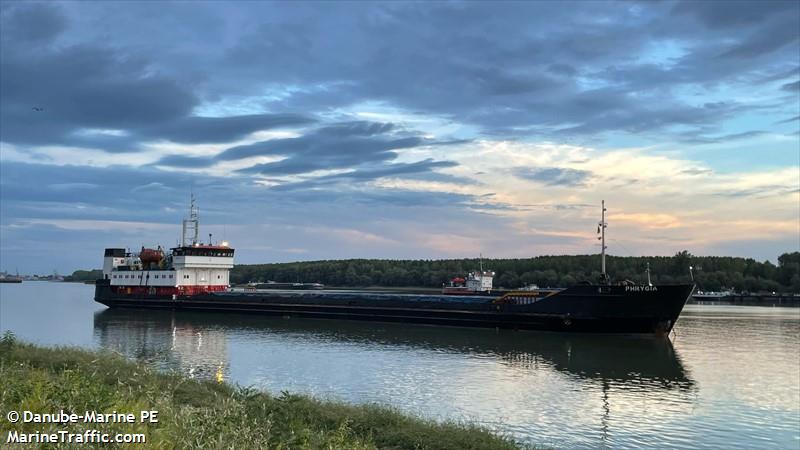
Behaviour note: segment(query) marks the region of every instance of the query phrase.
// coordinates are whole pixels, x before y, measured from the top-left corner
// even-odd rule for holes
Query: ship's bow
[[[543,313],[563,318],[566,325],[565,330],[609,333],[664,334],[671,332],[694,288],[691,284],[677,285],[580,285],[565,290],[530,306],[531,312]]]
[[[672,329],[677,321],[682,311],[692,294],[695,288],[695,284],[687,284],[685,285],[670,285],[658,286],[658,321],[654,330],[658,333],[669,333]]]

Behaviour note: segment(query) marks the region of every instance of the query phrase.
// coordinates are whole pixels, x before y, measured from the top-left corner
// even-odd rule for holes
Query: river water
[[[111,310],[93,302],[92,285],[40,282],[0,285],[0,331],[12,330],[20,339],[42,344],[111,349],[164,370],[175,370],[195,378],[215,378],[219,373],[227,380],[277,393],[286,391],[357,403],[383,403],[424,417],[476,422],[523,442],[561,448],[717,448],[800,449],[800,309],[728,306],[686,306],[671,340],[629,337],[586,336],[558,334],[271,317],[260,315]]]

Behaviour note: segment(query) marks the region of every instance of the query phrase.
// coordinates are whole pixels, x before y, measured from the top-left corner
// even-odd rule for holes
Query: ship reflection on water
[[[227,345],[225,331],[185,321],[177,322],[172,314],[104,310],[94,314],[94,334],[96,340],[102,348],[123,354],[128,357],[163,370],[176,371],[193,378],[204,379],[221,379],[227,365]]]
[[[560,447],[593,447],[617,444],[636,434],[620,433],[645,415],[654,429],[690,414],[697,387],[669,340],[644,337],[501,331],[387,323],[286,318],[252,315],[109,309],[94,314],[94,341],[101,347],[118,352],[164,370],[173,370],[198,379],[225,380],[274,392],[289,391],[359,403],[372,402],[392,405],[408,412],[438,419],[466,419],[524,441]]]
[[[669,340],[646,337],[518,332],[399,324],[268,317],[233,314],[214,315],[203,313],[109,309],[94,313],[94,335],[101,347],[117,351],[129,357],[153,364],[160,368],[174,370],[199,378],[218,378],[220,369],[228,370],[228,334],[260,335],[321,343],[355,344],[388,350],[425,350],[456,355],[461,354],[495,359],[499,363],[518,370],[554,369],[571,377],[592,380],[624,382],[634,380],[641,386],[688,390],[694,385]]]

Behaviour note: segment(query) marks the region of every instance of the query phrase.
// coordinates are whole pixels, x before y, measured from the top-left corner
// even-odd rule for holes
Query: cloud
[[[167,155],[152,164],[154,166],[162,166],[182,168],[203,168],[208,167],[214,164],[214,159],[209,157],[197,157],[181,155]]]
[[[684,15],[692,17],[710,28],[737,28],[743,26],[758,26],[773,17],[785,15],[790,16],[798,11],[797,5],[792,2],[784,2],[780,1],[772,2],[729,0],[719,0],[712,2],[706,2],[690,0],[683,0],[675,3],[671,11],[673,15]]]
[[[794,93],[800,91],[800,81],[794,81],[796,82],[787,83],[783,85],[782,85],[781,89],[785,91]]]
[[[17,4],[9,3],[3,5],[2,14],[3,35],[20,44],[38,44],[51,41],[58,35],[66,29],[67,25],[66,19],[58,8],[42,3]]]
[[[592,175],[590,171],[567,168],[547,167],[549,168],[516,168],[511,171],[517,177],[551,186],[583,186]]]
[[[747,39],[729,49],[720,55],[721,58],[735,58],[737,59],[759,57],[769,54],[797,41],[800,37],[797,32],[798,19],[796,15],[789,14],[773,22],[773,26],[770,33],[755,32]]]
[[[800,187],[788,185],[764,185],[745,189],[731,190],[715,194],[722,197],[731,197],[736,198],[740,197],[755,198],[762,198],[770,196],[783,196],[789,194],[795,194],[800,192]]]
[[[696,175],[708,175],[713,173],[713,171],[709,169],[703,168],[689,168],[691,169],[686,169],[681,171],[682,174],[691,175],[695,176]]]
[[[322,178],[362,180],[373,180],[379,178],[390,176],[400,176],[404,175],[417,174],[439,168],[455,167],[459,164],[451,161],[435,161],[431,159],[426,160],[410,163],[397,163],[371,168],[366,168],[336,175],[332,175]]]
[[[454,167],[459,165],[451,161],[435,161],[430,159],[409,163],[397,163],[378,165],[369,165],[361,166],[353,170],[341,173],[315,177],[305,181],[281,184],[273,188],[279,190],[292,190],[316,188],[342,183],[361,183],[389,177],[395,178],[416,179],[463,184],[475,183],[474,181],[466,178],[433,172],[436,169]]]
[[[3,98],[0,115],[3,125],[2,141],[10,143],[36,145],[69,145],[103,149],[112,152],[128,152],[140,150],[142,142],[153,140],[168,140],[181,143],[232,142],[256,131],[310,124],[315,120],[305,115],[289,113],[266,113],[211,117],[196,116],[192,112],[200,103],[198,93],[182,79],[166,70],[154,70],[153,60],[97,43],[23,47],[15,39],[36,40],[51,39],[66,28],[66,18],[53,6],[45,3],[13,6],[3,13],[2,53],[0,92]],[[113,129],[122,132],[114,136],[83,133],[92,129]]]
[[[247,115],[220,117],[209,117],[191,116],[149,126],[139,131],[143,138],[164,139],[180,143],[224,143],[238,140],[256,131],[270,130],[275,128],[296,127],[313,123],[315,119],[297,114],[253,114]]]
[[[694,135],[686,136],[682,141],[695,144],[715,144],[758,137],[767,133],[765,131],[757,130],[753,130],[749,131],[716,136],[708,136]]]
[[[383,124],[368,124],[363,121],[354,123],[336,124],[318,129],[297,138],[276,139],[230,148],[217,155],[215,159],[219,161],[229,161],[261,156],[282,156],[286,158],[279,161],[259,164],[240,170],[238,172],[265,175],[296,175],[320,170],[341,169],[369,163],[375,164],[392,160],[398,156],[397,150],[414,148],[425,144],[424,140],[417,136],[401,137],[387,134],[394,126]]]
[[[0,89],[3,98],[0,115],[3,125],[2,140],[6,142],[33,145],[85,143],[91,139],[75,137],[74,133],[83,129],[115,129],[124,130],[157,125],[187,116],[197,103],[195,94],[174,80],[155,74],[148,74],[146,62],[120,57],[111,50],[82,46],[75,46],[31,52],[4,43]],[[40,107],[43,111],[35,111],[32,107]]]
[[[783,120],[774,123],[776,124],[780,124],[789,123],[793,122],[800,121],[800,115],[793,117]]]
[[[651,214],[645,213],[619,213],[617,214],[611,214],[608,216],[610,221],[626,223],[633,223],[649,229],[662,229],[679,227],[681,224],[679,219],[673,215],[660,213]]]
[[[164,156],[152,165],[182,168],[207,168],[220,163],[239,162],[261,157],[268,157],[277,161],[252,165],[237,169],[240,173],[276,176],[297,175],[321,170],[344,169],[366,164],[381,164],[397,158],[398,151],[426,145],[450,145],[452,142],[427,140],[402,130],[395,132],[396,128],[395,124],[364,121],[336,122],[314,129],[307,129],[297,137],[285,138],[276,138],[230,147],[210,156],[192,156],[176,154]],[[298,122],[306,121],[304,117],[297,117]]]
[[[744,86],[759,72],[786,73],[786,60],[797,53],[798,6],[789,2],[760,3],[736,1],[721,8],[682,2],[640,3],[633,9],[605,3],[581,4],[581,14],[542,3],[500,8],[487,4],[390,5],[372,4],[353,9],[330,4],[320,10],[303,5],[247,5],[248,14],[236,14],[220,5],[206,4],[192,10],[173,4],[159,18],[134,5],[108,23],[86,26],[114,10],[108,5],[70,4],[57,8],[40,4],[29,11],[53,35],[69,36],[68,44],[15,53],[9,37],[4,48],[4,79],[10,79],[2,93],[19,92],[22,98],[4,102],[4,122],[12,125],[2,139],[16,143],[62,143],[78,128],[125,128],[131,137],[117,144],[73,139],[76,146],[109,145],[118,151],[134,151],[144,139],[165,139],[183,143],[230,142],[258,129],[306,125],[315,112],[329,116],[365,102],[382,102],[403,110],[457,119],[488,135],[511,134],[553,137],[598,135],[611,132],[646,134],[657,140],[677,126],[711,127],[755,105],[698,101],[683,93],[718,86]],[[213,118],[196,111],[206,108],[224,109],[224,104],[248,97],[249,114],[229,112]],[[217,38],[214,42],[193,40],[202,27]],[[49,103],[44,115],[29,115],[31,104]],[[117,45],[102,46],[112,29]],[[21,6],[4,15],[10,17],[29,10]],[[84,26],[72,28],[65,17]],[[731,39],[733,25],[742,29]],[[184,20],[176,23],[173,16],[179,13]],[[219,27],[221,17],[231,26]],[[269,25],[258,18],[271,16]],[[169,48],[155,43],[170,42]]]
[[[385,167],[375,167],[339,178],[331,177],[328,181],[342,182],[337,189],[324,190],[294,189],[272,189],[252,183],[247,178],[234,176],[199,176],[188,173],[160,170],[154,167],[136,168],[120,166],[103,168],[84,166],[61,166],[12,162],[3,162],[0,189],[3,193],[2,212],[3,222],[16,217],[66,219],[138,220],[159,222],[174,221],[175,211],[183,211],[190,189],[197,193],[203,205],[204,216],[220,217],[221,211],[234,215],[227,218],[239,222],[251,217],[238,212],[252,210],[254,204],[265,205],[292,217],[307,211],[297,205],[325,205],[336,199],[340,200],[344,197],[355,203],[374,205],[420,205],[465,204],[477,200],[476,195],[377,188],[355,189],[354,181],[366,181],[385,176],[402,176],[455,166],[452,162],[425,160],[408,164],[398,163]],[[49,180],[47,184],[32,184],[25,182],[32,179]],[[88,205],[84,209],[74,205]]]

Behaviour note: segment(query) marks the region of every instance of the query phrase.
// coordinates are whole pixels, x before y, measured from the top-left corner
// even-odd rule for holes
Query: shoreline
[[[159,423],[92,423],[89,427],[105,433],[140,433],[146,436],[145,448],[194,448],[198,447],[257,448],[347,448],[508,449],[529,448],[506,437],[493,434],[483,427],[465,422],[439,422],[402,413],[391,407],[371,404],[355,405],[284,392],[277,396],[256,389],[219,382],[194,380],[178,374],[161,372],[107,351],[92,351],[71,347],[44,347],[19,341],[9,332],[0,339],[0,375],[5,387],[0,399],[0,412],[29,411],[40,414],[57,412],[136,413],[147,410],[158,410]],[[58,433],[61,429],[80,434],[88,426],[84,423],[11,423],[3,416],[0,429],[4,439],[12,432],[33,434]]]

